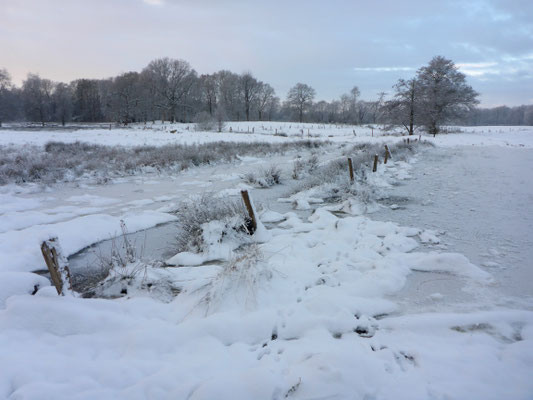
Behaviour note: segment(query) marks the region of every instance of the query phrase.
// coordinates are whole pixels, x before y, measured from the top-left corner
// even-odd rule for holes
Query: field
[[[319,125],[276,122],[227,123],[222,133],[196,131],[193,124],[163,124],[159,122],[122,127],[26,128],[14,125],[0,130],[0,366],[0,398],[21,399],[52,398],[293,399],[447,399],[529,399],[533,394],[530,372],[533,367],[533,216],[532,212],[533,127],[450,127],[446,134],[405,136],[378,126]],[[59,297],[48,276],[39,244],[56,236],[69,263],[75,291]],[[249,191],[257,218],[257,228],[250,234],[250,221],[241,199],[241,190]],[[353,161],[354,175],[350,181],[347,157]],[[390,157],[384,165],[385,145],[390,149]],[[372,172],[375,153],[378,157],[377,172]]]

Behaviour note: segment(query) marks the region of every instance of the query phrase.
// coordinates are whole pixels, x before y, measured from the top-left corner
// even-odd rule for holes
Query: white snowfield
[[[281,143],[297,139],[312,140],[329,140],[335,142],[350,142],[367,141],[369,136],[373,140],[389,142],[393,140],[380,125],[371,125],[363,126],[274,122],[228,122],[221,133],[196,131],[193,124],[174,124],[157,122],[146,124],[134,124],[126,128],[113,126],[112,129],[44,130],[4,129],[0,131],[0,145],[43,145],[50,141],[70,143],[78,141],[94,144],[132,146],[150,145],[157,146],[172,144],[198,144],[216,141],[243,142],[266,142]],[[435,138],[423,137],[442,145],[495,145],[532,147],[531,127],[515,126],[483,126],[481,127],[453,127],[447,128],[453,133],[440,135]],[[404,134],[399,128],[396,132]]]
[[[263,158],[249,157],[231,165],[193,168],[175,177],[152,174],[116,180],[107,185],[68,183],[45,188],[35,185],[0,187],[0,399],[410,399],[533,399],[533,298],[518,298],[507,306],[482,301],[455,309],[438,305],[446,302],[446,294],[434,292],[423,301],[435,305],[430,313],[401,308],[395,298],[415,273],[438,274],[453,281],[470,295],[498,289],[498,276],[444,244],[438,226],[419,228],[415,219],[407,226],[373,218],[372,209],[355,198],[337,205],[325,204],[312,190],[289,198],[296,208],[288,212],[280,190],[273,199],[260,190],[250,190],[253,198],[266,200],[267,209],[260,214],[260,229],[247,257],[236,258],[230,244],[212,241],[206,254],[180,253],[173,259],[182,266],[171,268],[148,268],[135,276],[139,289],[115,300],[58,296],[48,279],[32,272],[44,267],[38,243],[57,235],[67,256],[119,233],[122,219],[131,233],[177,219],[171,212],[185,196],[214,190],[224,197],[239,194],[242,173],[275,163],[288,175],[296,154]],[[51,140],[129,145],[203,142],[213,140],[285,141],[297,136],[314,140],[324,139],[351,144],[369,140],[387,143],[403,139],[384,135],[379,129],[306,124],[228,122],[234,132],[254,129],[254,133],[223,133],[193,132],[182,124],[166,125],[166,130],[145,129],[141,124],[130,129],[62,131],[0,131],[0,145],[42,145]],[[439,146],[475,150],[482,146],[506,147],[533,154],[533,127],[462,127],[461,132],[426,138]],[[369,183],[386,195],[398,184],[409,180],[417,167],[418,154],[409,162],[396,162],[394,158],[369,177]],[[139,290],[148,282],[170,282],[181,290],[176,297],[161,296],[157,289]],[[206,236],[220,228],[215,221],[204,227]],[[393,203],[390,208],[401,214],[402,207]],[[321,155],[330,160],[338,155],[334,152]],[[276,128],[289,136],[274,136]]]

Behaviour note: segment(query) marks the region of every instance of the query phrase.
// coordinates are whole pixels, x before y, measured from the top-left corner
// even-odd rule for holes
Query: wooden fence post
[[[378,154],[375,154],[374,159],[373,168],[372,172],[376,172],[377,170],[378,158]]]
[[[59,295],[65,295],[67,292],[72,291],[72,287],[70,273],[67,261],[61,251],[57,237],[53,237],[48,240],[41,243],[41,248],[42,254],[49,271],[53,283]]]
[[[252,234],[256,231],[257,227],[257,222],[253,207],[247,190],[241,190],[241,195],[243,199],[243,201],[248,212],[251,222],[251,229],[249,229],[250,233],[251,234]]]
[[[387,145],[385,145],[385,149],[386,151],[385,153],[384,164],[387,164],[388,158],[391,158],[391,154],[389,149]]]
[[[348,163],[349,171],[350,181],[353,182],[354,180],[354,173],[352,159],[350,158],[348,158]]]

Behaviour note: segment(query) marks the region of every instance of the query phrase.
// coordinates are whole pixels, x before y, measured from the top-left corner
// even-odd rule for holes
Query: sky
[[[57,81],[69,81],[80,78],[105,78],[129,71],[140,71],[153,59],[163,57],[179,58],[188,61],[199,74],[227,69],[237,73],[251,71],[255,77],[272,85],[282,99],[294,84],[301,82],[316,88],[317,100],[333,100],[358,85],[363,99],[372,100],[382,91],[392,94],[392,87],[398,79],[411,77],[434,56],[440,55],[452,60],[467,77],[469,84],[480,93],[481,107],[533,104],[533,0],[527,0],[372,0],[306,0],[0,0],[0,67],[9,71],[15,83],[20,84],[29,72]]]

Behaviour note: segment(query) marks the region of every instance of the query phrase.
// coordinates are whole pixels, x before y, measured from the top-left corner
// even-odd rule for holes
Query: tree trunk
[[[410,113],[409,130],[409,135],[413,135],[414,133],[414,126],[413,128],[414,122],[414,111],[412,107],[411,108]]]

